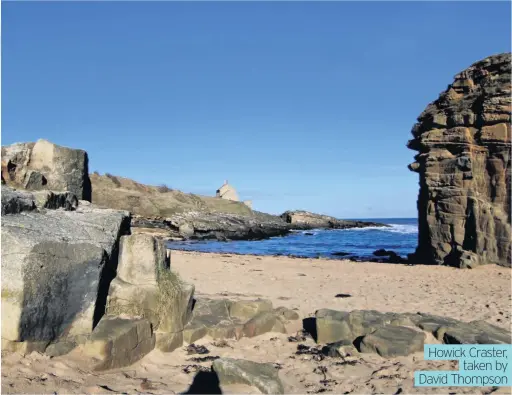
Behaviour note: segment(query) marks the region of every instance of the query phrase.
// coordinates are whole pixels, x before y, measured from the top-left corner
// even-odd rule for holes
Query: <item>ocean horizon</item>
[[[248,255],[274,256],[276,255],[334,259],[353,259],[362,260],[376,258],[373,253],[377,250],[384,249],[393,251],[403,258],[415,251],[417,244],[418,222],[417,218],[359,218],[355,220],[384,223],[390,227],[374,227],[343,229],[328,229],[296,230],[287,235],[263,240],[247,241],[228,241],[206,240],[197,241],[193,240],[168,242],[168,248],[176,250],[218,253],[228,253]]]

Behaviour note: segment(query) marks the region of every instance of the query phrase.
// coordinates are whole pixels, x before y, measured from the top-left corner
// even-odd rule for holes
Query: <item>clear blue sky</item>
[[[474,62],[489,55],[510,50],[510,2],[325,2],[260,2],[187,3],[167,2],[70,2],[40,3],[2,2],[2,144],[46,138],[58,144],[87,150],[90,158],[90,170],[115,174],[152,184],[164,184],[188,192],[212,195],[227,177],[244,199],[253,199],[255,209],[278,214],[287,209],[305,209],[347,218],[416,216],[418,177],[406,168],[416,154],[405,147],[417,115],[451,82],[454,75]]]

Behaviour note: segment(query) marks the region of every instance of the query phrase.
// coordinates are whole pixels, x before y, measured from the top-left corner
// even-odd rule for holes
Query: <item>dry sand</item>
[[[172,251],[171,266],[185,280],[195,284],[197,297],[240,299],[269,298],[276,306],[297,307],[304,317],[311,316],[319,307],[342,310],[369,309],[393,312],[423,312],[452,317],[466,321],[480,319],[502,327],[510,327],[511,301],[511,270],[491,265],[472,270],[461,270],[445,267],[413,266],[314,259],[297,259],[282,257],[261,257]],[[327,358],[319,362],[308,355],[294,355],[298,344],[289,342],[286,335],[270,333],[252,339],[228,340],[227,346],[217,347],[211,339],[206,338],[196,342],[210,349],[210,356],[225,356],[280,364],[280,375],[287,393],[316,393],[320,392],[341,393],[491,393],[492,389],[466,387],[452,388],[413,388],[413,371],[422,369],[439,370],[457,369],[454,362],[424,361],[421,353],[406,357],[387,359],[366,353],[353,365],[341,364],[339,359]],[[193,381],[196,367],[185,369],[186,365],[199,365],[209,369],[211,362],[196,362],[189,359],[200,355],[189,355],[182,349],[166,354],[156,350],[131,367],[105,373],[87,371],[87,363],[78,350],[64,357],[51,358],[35,353],[24,357],[18,354],[2,354],[2,393],[145,393],[164,394],[186,392]],[[256,389],[241,385],[222,386],[223,393],[260,393]],[[318,366],[326,366],[325,383],[323,374],[314,372]],[[502,388],[494,392],[510,394],[510,388]],[[206,393],[218,391],[217,387],[211,385]],[[336,294],[351,294],[346,298],[335,298]],[[309,339],[302,343],[311,346],[315,343]]]

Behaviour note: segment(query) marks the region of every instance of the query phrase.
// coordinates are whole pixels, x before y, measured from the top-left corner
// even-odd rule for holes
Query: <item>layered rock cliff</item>
[[[419,174],[420,191],[418,199],[419,231],[418,247],[414,258],[421,263],[442,264],[459,267],[473,267],[483,264],[493,263],[505,266],[511,266],[511,221],[510,190],[511,166],[510,161],[511,137],[511,53],[492,56],[477,62],[456,76],[454,82],[433,102],[427,106],[412,129],[413,139],[409,141],[408,147],[419,152],[415,157],[416,161],[408,167]]]

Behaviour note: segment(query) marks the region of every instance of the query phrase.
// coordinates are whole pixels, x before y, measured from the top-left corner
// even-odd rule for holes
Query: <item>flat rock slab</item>
[[[413,353],[423,351],[425,338],[425,333],[410,328],[399,326],[385,326],[378,329],[372,333],[364,336],[359,346],[359,351],[363,352],[373,352],[378,354],[383,357],[387,357],[406,356]]]
[[[134,363],[154,349],[155,345],[155,336],[152,332],[151,323],[145,319],[128,319],[104,316],[94,330],[90,338],[83,346],[84,353],[98,361],[93,370],[104,370],[118,368],[128,366]]]
[[[443,341],[446,344],[512,344],[512,337],[510,332],[506,330],[487,323],[484,321],[473,321],[469,323],[460,322],[451,326],[440,327],[437,332],[438,339]]]
[[[511,332],[483,321],[463,322],[452,318],[420,313],[384,313],[368,310],[357,310],[350,312],[322,309],[316,312],[317,343],[322,344],[341,342],[340,344],[349,344],[358,342],[363,352],[376,352],[384,356],[405,355],[422,350],[426,332],[431,333],[440,341],[446,344],[510,344],[512,340]]]
[[[185,342],[190,344],[207,335],[215,339],[225,339],[257,336],[269,332],[289,333],[296,332],[302,328],[302,322],[299,315],[296,311],[281,307],[273,309],[271,301],[262,299],[234,301],[223,299],[198,299],[194,307],[192,320],[186,325],[183,331],[183,337]]]
[[[244,384],[256,387],[264,394],[284,394],[284,388],[278,374],[278,371],[272,364],[258,363],[252,361],[237,359],[225,358],[221,358],[214,361],[212,367],[213,371],[217,374],[221,385],[232,384]]]

